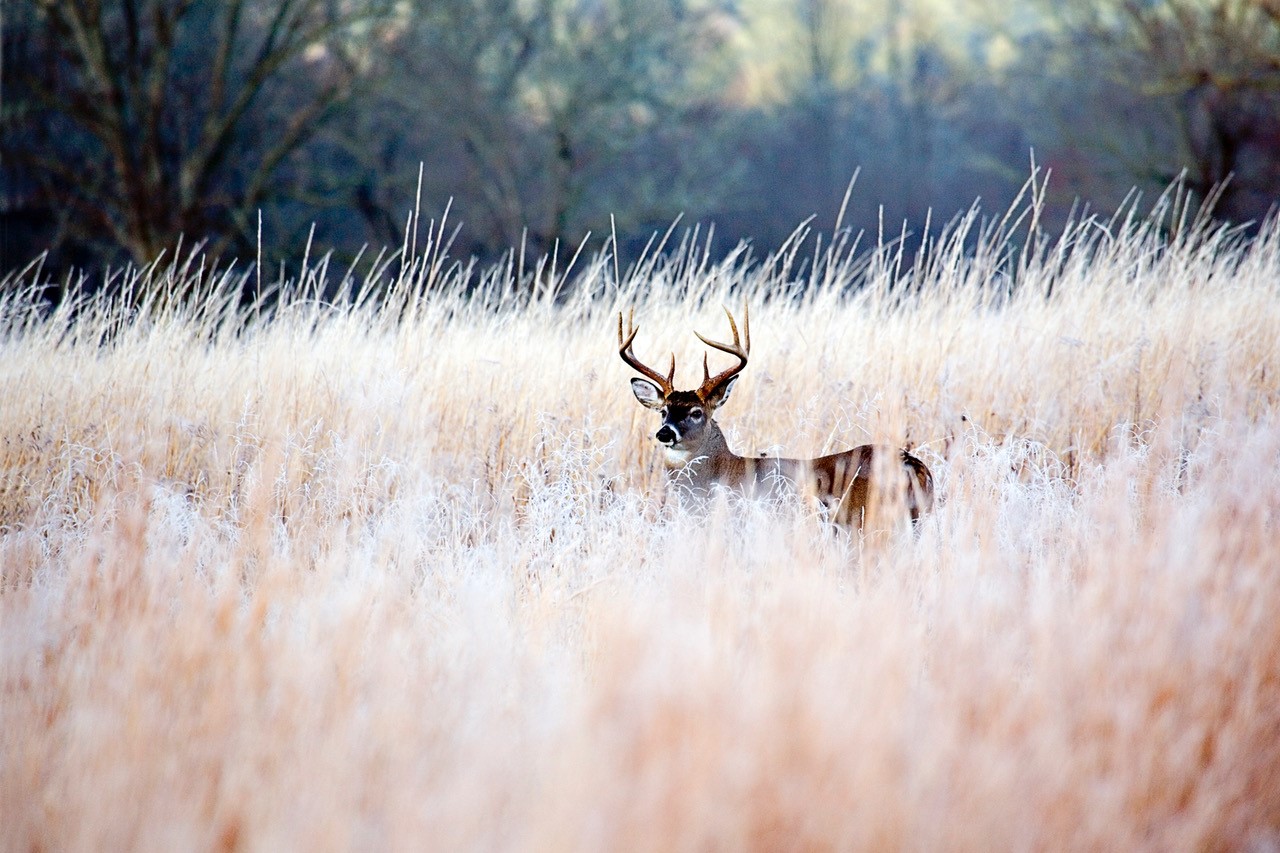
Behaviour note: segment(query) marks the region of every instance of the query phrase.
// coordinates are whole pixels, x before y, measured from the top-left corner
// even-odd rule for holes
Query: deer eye
[[[704,412],[700,409],[695,409],[690,412],[689,416],[691,420],[698,421],[702,420],[704,417]]]

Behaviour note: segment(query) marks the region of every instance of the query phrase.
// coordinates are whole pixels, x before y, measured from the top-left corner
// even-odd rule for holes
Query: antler
[[[709,373],[707,358],[704,353],[704,380],[697,393],[704,396],[739,373],[747,364],[750,347],[749,316],[749,308],[744,306],[743,336],[745,340],[745,346],[740,342],[739,331],[733,316],[725,306],[724,310],[729,321],[733,337],[733,344],[727,344],[709,340],[695,331],[695,335],[706,345],[739,358],[739,364],[712,377]]]
[[[675,358],[673,353],[668,374],[665,378],[655,370],[645,365],[637,359],[632,351],[632,344],[638,332],[638,327],[634,326],[634,310],[629,313],[627,324],[628,331],[624,341],[622,312],[619,313],[618,322],[619,354],[625,363],[654,382],[666,397],[675,391],[673,384],[675,368]]]

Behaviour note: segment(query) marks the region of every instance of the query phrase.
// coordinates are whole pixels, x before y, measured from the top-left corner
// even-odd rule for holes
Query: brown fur
[[[720,427],[708,414],[700,431],[681,432],[681,441],[674,447],[665,449],[665,462],[671,480],[702,491],[716,484],[747,491],[775,486],[780,478],[824,505],[835,522],[860,527],[868,517],[880,515],[879,511],[901,506],[914,522],[933,507],[933,478],[925,463],[908,452],[883,445],[867,445],[812,459],[795,459],[775,457],[746,457],[735,454],[728,446]],[[666,410],[673,414],[680,410],[674,399]],[[669,413],[664,419],[664,426],[672,419]],[[675,392],[681,395],[695,392]]]

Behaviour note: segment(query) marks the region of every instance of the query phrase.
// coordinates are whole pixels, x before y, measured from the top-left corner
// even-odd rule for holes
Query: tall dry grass
[[[128,297],[42,310],[29,272],[10,277],[0,322],[0,836],[6,849],[887,849],[1276,849],[1280,842],[1280,285],[1280,228],[1247,242],[1202,224],[1086,220],[1023,252],[1008,240],[1018,221],[986,229],[969,217],[913,258],[886,242],[862,255],[846,242],[803,258],[790,250],[757,265],[707,263],[692,245],[619,275],[607,256],[579,264],[578,285],[556,299],[535,292],[552,277],[506,267],[479,274],[447,265],[437,239],[377,273],[386,299],[314,298],[344,277],[322,263],[304,270],[271,312],[239,312],[230,295],[255,274],[180,264],[121,275]],[[705,507],[663,494],[649,435],[656,425],[631,397],[611,326],[617,309],[635,306],[642,358],[674,349],[690,384],[700,351],[691,329],[717,334],[719,302],[752,306],[753,359],[722,419],[736,448],[807,455],[871,440],[913,444],[935,471],[942,503],[916,534],[863,540],[825,526],[805,504],[744,502],[724,494]]]

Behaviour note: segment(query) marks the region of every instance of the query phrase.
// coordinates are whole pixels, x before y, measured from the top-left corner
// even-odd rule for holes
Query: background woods
[[[747,238],[768,250],[808,216],[829,229],[850,175],[861,172],[845,224],[870,231],[945,220],[980,197],[989,210],[1008,204],[1026,177],[1029,149],[1053,171],[1047,215],[1061,217],[1077,197],[1110,208],[1133,187],[1156,191],[1181,175],[1201,198],[1227,180],[1216,213],[1238,224],[1261,220],[1280,191],[1280,6],[1269,0],[1080,0],[1022,5],[830,0],[126,0],[37,0],[4,8],[0,245],[6,270],[49,250],[50,268],[150,261],[180,240],[205,241],[215,256],[255,252],[260,212],[266,252],[283,261],[302,254],[313,222],[318,243],[351,257],[364,245],[398,245],[415,199],[429,215],[451,208],[459,252],[491,258],[522,242],[534,254],[617,229],[624,251],[679,217],[716,226],[716,252]]]

